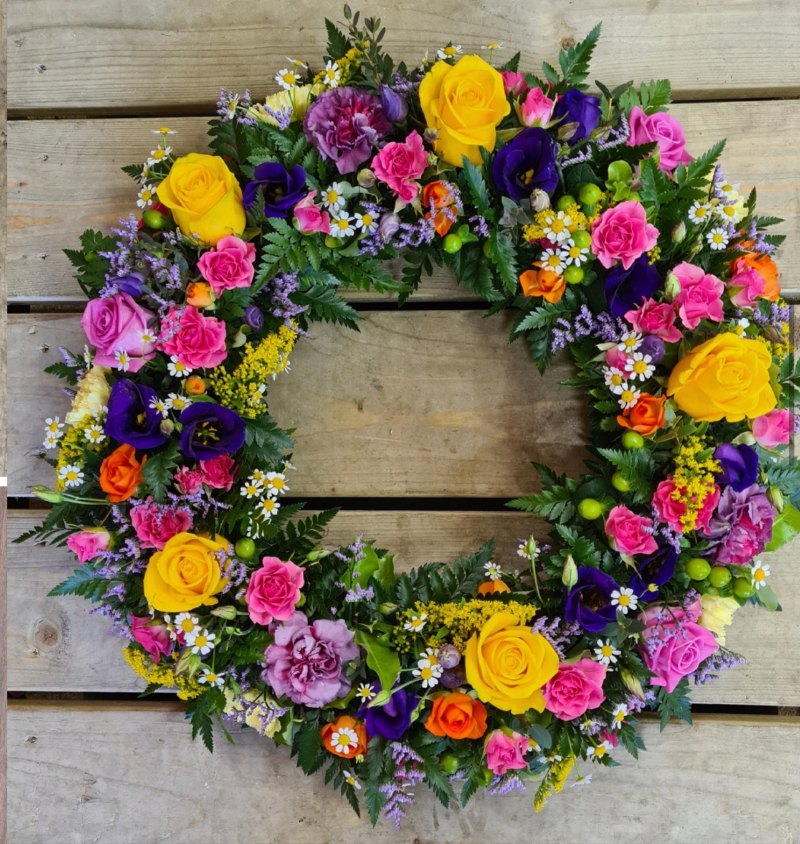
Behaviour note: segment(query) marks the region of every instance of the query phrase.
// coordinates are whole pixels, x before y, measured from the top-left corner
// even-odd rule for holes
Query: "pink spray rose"
[[[606,351],[605,358],[607,365],[618,369],[623,372],[625,371],[626,364],[630,356],[620,349],[616,345]]]
[[[291,562],[284,562],[275,557],[263,557],[262,566],[252,574],[246,592],[245,597],[251,620],[255,623],[268,626],[274,619],[286,621],[292,618],[296,604],[300,600],[301,590],[304,584],[304,570]]]
[[[504,91],[507,94],[511,93],[515,97],[522,95],[528,88],[523,72],[503,71],[501,75],[503,79]]]
[[[198,270],[202,276],[212,287],[216,296],[220,296],[225,290],[241,287],[249,287],[254,277],[254,264],[256,256],[255,246],[235,236],[225,236],[218,241],[215,248],[203,253],[197,264]]]
[[[234,460],[228,455],[220,455],[216,457],[199,463],[198,469],[203,483],[209,487],[215,489],[222,489],[226,491],[230,490],[233,484],[233,478],[236,467]]]
[[[509,770],[526,768],[528,764],[524,758],[524,754],[530,750],[530,741],[527,737],[515,732],[509,736],[499,729],[493,731],[489,736],[485,746],[486,762],[487,767],[497,776],[501,776]]]
[[[330,234],[330,218],[328,212],[315,205],[314,200],[317,194],[317,190],[312,190],[299,202],[294,206],[294,218],[297,224],[297,229],[302,233],[306,234],[315,233]]]
[[[102,552],[108,550],[110,543],[110,535],[107,531],[102,529],[96,530],[90,530],[86,529],[80,533],[70,535],[66,541],[67,547],[76,554],[81,565],[92,559]]]
[[[203,483],[202,473],[197,469],[191,470],[186,466],[182,466],[174,476],[174,479],[182,495],[193,495],[200,491]]]
[[[677,489],[670,475],[668,478],[660,482],[654,494],[652,502],[661,521],[666,523],[675,531],[680,533],[684,530],[680,518],[686,514],[686,506],[684,502],[672,499],[672,493]],[[715,484],[713,490],[706,498],[701,509],[698,513],[695,527],[704,531],[708,530],[709,524],[715,508],[720,498],[720,488]]]
[[[635,514],[624,505],[616,505],[609,513],[605,526],[605,532],[612,541],[614,548],[620,553],[629,555],[654,553],[658,547],[656,540],[648,530],[652,530],[652,523],[651,519]]]
[[[118,293],[107,298],[94,298],[89,301],[81,319],[81,324],[89,341],[96,349],[94,363],[99,366],[117,368],[116,352],[124,352],[129,360],[129,372],[134,373],[155,356],[155,343],[142,341],[141,335],[155,317],[153,313],[142,307],[127,293]]]
[[[702,612],[702,605],[699,596],[688,607],[665,607],[661,605],[651,605],[639,618],[647,627],[642,633],[643,643],[640,648],[646,667],[657,675],[649,680],[652,686],[663,686],[668,693],[672,692],[683,677],[693,673],[704,660],[717,651],[719,646],[713,633],[696,623]]]
[[[527,127],[540,126],[548,123],[551,119],[555,105],[555,101],[547,96],[539,87],[530,89],[525,99],[520,106],[520,115],[522,123]]]
[[[422,137],[415,131],[408,135],[404,143],[392,142],[386,144],[372,160],[372,168],[377,178],[386,183],[393,192],[406,204],[412,201],[419,195],[420,187],[416,180],[420,178],[427,165],[427,155],[424,149]]]
[[[172,653],[173,645],[168,627],[162,623],[155,624],[150,617],[137,617],[129,614],[129,620],[131,627],[131,633],[135,641],[141,645],[151,656],[154,663],[158,663],[162,654],[168,656]]]
[[[764,294],[766,285],[764,278],[757,270],[752,267],[745,265],[737,271],[727,283],[727,292],[732,302],[740,308],[756,306],[756,299]]]
[[[130,512],[131,522],[143,548],[163,549],[167,541],[177,534],[190,531],[192,526],[192,518],[189,509],[157,505],[150,496],[143,504],[134,506]]]
[[[225,323],[212,317],[204,317],[196,307],[187,306],[180,318],[178,331],[162,345],[163,351],[170,356],[176,355],[181,363],[193,369],[202,368],[213,368],[223,362],[227,355],[225,342],[226,338],[226,330]],[[169,311],[169,318],[174,320],[178,314],[174,308]]]
[[[674,268],[673,272],[680,284],[680,291],[675,298],[675,303],[678,308],[681,319],[686,327],[695,329],[703,318],[718,322],[724,318],[723,307],[721,298],[725,285],[720,279],[703,271],[700,267],[684,262]]]
[[[628,269],[638,257],[655,246],[659,235],[658,229],[647,222],[646,213],[640,202],[628,200],[608,209],[596,220],[592,224],[592,251],[607,270],[621,260],[624,269]]]
[[[591,659],[585,658],[571,664],[560,663],[557,674],[542,688],[546,708],[561,720],[571,720],[584,714],[587,710],[597,708],[605,699],[602,686],[606,675],[606,667]]]
[[[794,428],[794,416],[789,409],[775,409],[766,414],[753,419],[752,426],[753,434],[758,444],[764,448],[774,448],[780,444],[789,444]]]
[[[672,172],[680,163],[687,164],[691,161],[691,157],[685,150],[686,139],[682,126],[676,118],[664,112],[658,112],[647,116],[640,107],[634,107],[629,115],[630,135],[628,142],[629,147],[657,141],[660,153],[659,167],[666,172]]]
[[[659,304],[652,298],[646,300],[640,308],[628,311],[624,315],[635,331],[645,334],[657,336],[666,343],[679,342],[682,338],[681,332],[674,324],[676,313],[674,304],[668,303]]]

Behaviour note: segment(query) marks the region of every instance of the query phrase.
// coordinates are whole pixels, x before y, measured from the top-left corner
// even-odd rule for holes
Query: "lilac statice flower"
[[[398,742],[392,742],[390,748],[395,770],[392,781],[379,787],[378,791],[387,796],[383,808],[385,817],[392,819],[396,829],[400,830],[400,819],[407,816],[402,807],[413,803],[414,793],[408,790],[423,781],[424,775],[422,769],[423,759],[408,746]]]
[[[301,287],[297,272],[287,273],[279,272],[268,281],[268,293],[270,304],[270,311],[274,317],[282,320],[285,326],[302,335],[307,336],[301,329],[292,324],[292,320],[307,310],[306,306],[297,305],[289,298]]]

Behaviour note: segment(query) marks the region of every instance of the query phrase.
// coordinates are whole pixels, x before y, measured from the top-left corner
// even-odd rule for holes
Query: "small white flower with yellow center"
[[[612,723],[611,725],[612,729],[618,729],[623,723],[628,713],[628,707],[623,703],[619,703],[615,707],[612,713]]]
[[[738,223],[742,218],[744,214],[744,199],[736,194],[736,198],[742,201],[730,202],[726,204],[720,203],[714,207],[715,215],[721,219],[729,223]]]
[[[177,130],[173,130],[168,127],[158,127],[160,128],[151,131],[152,134],[164,135],[164,136],[168,135],[177,134]]]
[[[358,737],[354,729],[343,727],[332,733],[330,740],[330,746],[337,755],[349,756],[358,746]]]
[[[636,610],[638,603],[638,598],[631,588],[622,587],[618,590],[614,590],[611,594],[611,605],[618,607],[626,616],[630,610]]]
[[[413,632],[417,633],[422,631],[426,625],[427,621],[427,613],[422,613],[417,616],[412,617],[410,620],[405,622],[404,629]]]
[[[295,72],[289,69],[282,69],[275,75],[275,80],[280,86],[286,90],[289,90],[297,84],[298,78]]]
[[[59,480],[63,481],[65,487],[79,487],[83,482],[84,478],[84,474],[80,466],[74,465],[68,465],[60,468],[58,475]]]
[[[562,252],[555,249],[545,249],[539,259],[543,269],[550,271],[558,275],[562,274],[566,265],[564,261]]]
[[[185,637],[191,635],[200,630],[199,618],[186,612],[177,615],[174,621],[174,632],[173,638],[176,638],[177,633],[182,633]]]
[[[495,581],[502,579],[502,571],[498,564],[493,562],[489,562],[484,565],[485,572],[485,576],[488,580]]]
[[[341,74],[340,69],[337,63],[332,61],[328,61],[324,70],[322,82],[329,88],[335,88],[339,85]]]
[[[87,441],[92,444],[98,444],[102,442],[107,438],[102,427],[98,425],[91,425],[84,430],[84,435]]]
[[[481,49],[493,51],[499,49],[504,45],[501,43],[493,42],[489,42],[488,44],[482,45]]]
[[[617,394],[621,393],[625,382],[625,377],[622,371],[615,367],[603,367],[603,373],[606,385],[608,386],[612,393]]]
[[[139,176],[139,180],[140,184],[145,185],[150,179],[151,174],[149,166],[145,164]]]
[[[186,643],[191,649],[191,654],[199,654],[203,656],[207,655],[215,646],[216,635],[208,632],[207,630],[201,630],[197,629],[186,636]]]
[[[138,336],[143,343],[154,343],[157,341],[157,337],[155,333],[151,330],[146,328],[140,332]]]
[[[322,191],[321,199],[322,205],[331,211],[336,212],[338,208],[343,208],[346,203],[346,199],[344,195],[345,188],[343,184],[334,181],[329,187]]]
[[[239,103],[240,97],[238,93],[233,96],[228,104],[226,112],[226,118],[231,121],[234,117]]]
[[[192,368],[179,360],[178,356],[174,355],[170,357],[170,361],[167,365],[169,374],[174,377],[181,378],[187,377],[192,372]]]
[[[240,495],[248,499],[256,497],[260,495],[264,486],[260,480],[256,481],[251,476],[240,489]]]
[[[298,68],[308,69],[308,65],[299,60],[286,56],[286,59],[293,67]]]
[[[343,238],[354,235],[355,231],[353,224],[353,218],[345,211],[341,211],[336,215],[332,216],[331,223],[331,233],[334,237]]]
[[[575,780],[570,786],[570,788],[583,785],[587,785],[591,783],[592,778],[592,774],[582,776],[578,776]]]
[[[597,646],[594,650],[595,655],[594,660],[606,666],[617,662],[617,658],[622,652],[612,645],[610,640],[604,641],[602,639],[597,641]]]
[[[357,790],[361,790],[361,785],[355,777],[353,773],[349,771],[344,773],[344,778],[347,783],[353,788]]]
[[[654,375],[655,366],[652,362],[652,356],[636,352],[626,361],[625,368],[626,373],[634,382],[637,378],[643,382]]]
[[[47,432],[45,439],[43,443],[44,448],[49,450],[55,448],[59,445],[59,437]]]
[[[622,386],[618,399],[620,406],[624,409],[633,408],[641,395],[640,391],[626,382]]]
[[[149,401],[149,407],[156,410],[164,418],[166,418],[172,405],[169,399],[165,400],[159,399],[156,395]]]
[[[617,346],[618,350],[631,354],[638,349],[643,341],[643,336],[637,332],[625,332],[620,339]]]
[[[424,657],[418,660],[416,669],[412,670],[412,675],[420,679],[423,688],[432,688],[437,685],[443,671],[442,667],[438,664],[433,664],[429,658]]]
[[[587,752],[587,759],[591,761],[598,761],[608,754],[613,748],[613,746],[610,741],[604,739],[600,744],[593,748],[590,748]]]
[[[573,265],[579,267],[588,261],[589,249],[585,247],[582,248],[577,245],[571,237],[561,246],[561,256],[567,266]]]
[[[285,481],[285,475],[274,472],[270,472],[266,474],[265,485],[267,493],[270,497],[285,494],[289,489]]]
[[[275,499],[267,497],[263,499],[259,502],[259,515],[266,520],[270,520],[277,512],[280,508],[280,504]]]
[[[259,469],[255,469],[249,477],[249,480],[260,482],[264,482],[266,478],[266,473]]]
[[[361,684],[356,691],[356,697],[360,699],[362,703],[366,703],[374,697],[375,697],[375,692],[370,684]]]
[[[743,317],[736,321],[734,329],[735,333],[741,336],[746,332],[746,330],[750,325],[750,320],[744,317]]]
[[[144,185],[138,194],[137,206],[143,209],[151,205],[155,196],[155,188],[151,185]]]
[[[719,227],[714,227],[706,236],[707,240],[711,249],[717,251],[724,250],[727,246],[729,241],[729,237],[726,229]]]
[[[444,60],[451,59],[460,54],[463,51],[461,45],[454,45],[451,43],[444,48],[440,48],[437,52],[437,58],[440,60]]]
[[[179,395],[175,393],[169,393],[167,401],[169,402],[170,408],[178,412],[181,412],[192,404],[192,400],[188,397]]]
[[[572,224],[572,220],[570,216],[563,211],[558,211],[556,217],[546,224],[543,228],[543,232],[547,238],[554,243],[562,243],[570,239],[571,235],[569,228]]]
[[[770,574],[770,564],[764,564],[757,560],[754,560],[751,567],[751,576],[752,584],[757,590],[766,585],[766,579]]]
[[[367,212],[361,213],[356,212],[354,215],[355,224],[358,228],[366,233],[371,233],[377,230],[379,224],[377,219],[371,214]]]
[[[534,560],[538,558],[541,552],[541,550],[532,535],[527,541],[520,541],[518,548],[517,554],[522,557],[528,560]]]
[[[172,149],[169,145],[164,147],[160,147],[151,151],[150,156],[147,161],[147,165],[152,166],[165,162],[172,151]]]
[[[54,448],[60,438],[64,436],[64,423],[60,423],[60,417],[46,418],[45,437],[44,446],[49,449]]]
[[[202,675],[198,678],[198,682],[205,685],[206,684],[211,687],[221,687],[224,682],[224,675],[215,673],[212,671],[204,668]]]
[[[119,371],[128,372],[130,365],[130,359],[126,351],[118,350],[113,354],[117,363],[117,368]]]
[[[690,221],[698,225],[705,223],[710,218],[711,212],[711,206],[707,203],[696,201],[689,210],[688,217]]]

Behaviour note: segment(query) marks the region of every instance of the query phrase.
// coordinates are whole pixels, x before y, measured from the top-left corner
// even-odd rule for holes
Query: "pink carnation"
[[[143,341],[141,336],[155,317],[152,312],[142,307],[127,293],[118,293],[106,298],[94,298],[89,301],[81,319],[81,323],[90,344],[94,345],[96,350],[94,360],[95,365],[117,368],[116,352],[124,352],[129,362],[129,372],[134,373],[155,356],[155,343]]]
[[[676,316],[676,310],[674,304],[668,303],[658,303],[652,298],[646,300],[640,308],[627,311],[624,316],[637,332],[658,337],[666,343],[679,342],[682,338],[681,332],[674,324]]]
[[[372,168],[377,178],[386,183],[393,192],[405,203],[410,203],[419,195],[420,187],[416,180],[420,178],[427,165],[427,155],[424,149],[422,139],[418,132],[414,131],[408,135],[404,143],[392,142],[385,145],[372,160]]]
[[[652,503],[661,521],[667,523],[675,532],[683,532],[683,525],[680,518],[686,514],[686,506],[684,502],[673,499],[672,494],[676,488],[671,476],[659,483],[653,497]],[[697,515],[696,528],[707,532],[710,521],[720,497],[720,488],[715,484],[713,490],[706,498],[701,509]]]
[[[585,658],[571,664],[560,663],[557,674],[543,687],[545,708],[561,720],[571,720],[584,714],[587,710],[597,708],[605,699],[603,684],[606,674],[606,667],[591,659]]]
[[[682,126],[676,118],[664,112],[657,112],[647,116],[640,107],[634,107],[629,114],[630,136],[628,142],[629,147],[653,142],[657,142],[660,152],[659,167],[666,172],[672,172],[680,163],[687,164],[691,161],[691,157],[685,150],[686,140]]]
[[[306,234],[315,233],[330,234],[330,218],[328,212],[315,205],[314,200],[317,194],[317,190],[312,190],[299,202],[294,206],[294,216],[299,232]]]
[[[284,562],[275,557],[263,557],[262,566],[252,574],[246,591],[245,598],[251,620],[255,623],[267,626],[274,620],[287,621],[292,618],[296,604],[300,600],[301,590],[304,584],[304,570],[291,562]]]
[[[228,455],[220,455],[216,457],[199,463],[198,469],[203,483],[209,487],[215,489],[222,489],[226,491],[230,490],[233,484],[234,476],[236,465],[233,459]]]
[[[501,75],[503,79],[504,91],[507,94],[511,94],[515,97],[522,95],[528,88],[523,72],[503,71]]]
[[[131,634],[136,642],[140,644],[151,656],[154,663],[158,663],[162,654],[168,656],[172,653],[173,645],[168,627],[162,623],[154,623],[150,617],[137,617],[129,614],[129,620],[131,627]]]
[[[182,466],[174,476],[174,479],[182,495],[194,495],[201,489],[203,482],[202,473],[197,469],[191,470],[186,466]]]
[[[225,323],[212,317],[205,317],[196,307],[187,306],[180,317],[178,330],[162,345],[163,351],[170,356],[175,355],[181,363],[193,369],[216,367],[224,361],[227,355],[226,346],[226,328]],[[171,308],[168,315],[168,320],[173,321],[178,317],[177,309]]]
[[[550,121],[555,107],[555,101],[547,96],[539,87],[530,90],[525,99],[520,106],[520,114],[522,123],[527,127],[542,126]]]
[[[646,213],[640,202],[628,200],[608,209],[596,220],[592,223],[592,251],[607,270],[620,261],[625,269],[629,268],[638,257],[655,246],[659,235],[658,229],[647,222]]]
[[[612,540],[613,546],[619,553],[629,555],[654,553],[658,547],[657,542],[649,531],[653,528],[651,519],[636,514],[623,505],[616,505],[609,513],[605,526],[605,531],[608,537]]]
[[[527,767],[527,763],[523,756],[530,750],[530,742],[528,737],[515,732],[510,736],[498,729],[493,731],[489,736],[485,746],[486,765],[495,775],[501,776],[509,770],[523,769]]]
[[[795,419],[791,411],[787,409],[775,409],[766,414],[752,420],[752,426],[753,434],[758,444],[764,448],[775,448],[778,444],[789,444],[794,428]]]
[[[184,508],[176,508],[155,504],[152,498],[148,498],[143,504],[132,507],[130,514],[131,522],[143,548],[163,549],[167,541],[179,533],[188,532],[192,526],[192,518],[190,512]]]
[[[215,248],[203,253],[197,264],[198,271],[211,286],[218,297],[226,290],[241,287],[249,287],[254,277],[254,265],[256,254],[255,246],[235,236],[225,236],[218,241]]]
[[[721,298],[725,285],[720,279],[703,271],[700,267],[684,262],[674,268],[673,272],[680,284],[680,291],[674,300],[684,325],[691,329],[695,329],[703,318],[718,322],[724,318],[723,307]]]
[[[100,529],[98,530],[85,530],[79,533],[70,535],[66,541],[66,546],[76,554],[81,565],[94,558],[110,547],[110,535],[107,530]]]

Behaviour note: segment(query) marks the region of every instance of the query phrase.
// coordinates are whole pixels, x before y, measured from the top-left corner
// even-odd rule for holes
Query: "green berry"
[[[731,574],[726,567],[715,567],[711,569],[708,579],[712,586],[720,589],[727,585],[731,579]]]
[[[625,161],[613,161],[608,167],[608,181],[613,182],[631,183],[633,172],[631,166]]]
[[[456,233],[451,233],[444,238],[443,247],[446,252],[450,254],[454,254],[460,251],[463,245],[462,239]]]
[[[557,210],[562,211],[566,211],[571,207],[577,204],[575,198],[568,194],[563,196],[558,200],[557,205]]]
[[[602,512],[602,505],[596,499],[587,498],[578,503],[578,511],[581,517],[588,520],[592,520],[598,518]]]
[[[583,281],[585,274],[584,270],[580,267],[574,266],[568,266],[564,272],[564,278],[567,283],[572,284],[577,284]]]
[[[338,248],[343,244],[340,238],[333,237],[332,235],[326,235],[324,242],[325,246],[329,248],[334,249]]]
[[[577,246],[582,249],[589,249],[591,246],[591,236],[589,232],[578,228],[572,235],[572,239]]]
[[[97,253],[92,251],[85,254],[85,259],[90,262],[96,260],[98,256],[97,257]]]
[[[706,579],[711,571],[711,567],[707,561],[701,558],[692,558],[685,564],[685,572],[692,580],[699,581]]]
[[[493,772],[489,768],[483,767],[479,770],[477,778],[481,785],[485,787],[489,785],[492,781],[494,776]]]
[[[614,488],[621,492],[626,492],[630,490],[630,483],[619,470],[612,475],[611,482]]]
[[[733,585],[733,591],[736,596],[740,598],[745,599],[752,597],[755,593],[755,587],[747,580],[743,578],[737,578]]]
[[[720,590],[712,586],[708,586],[702,587],[701,585],[701,592],[708,595],[713,596],[717,596],[720,594]]]
[[[488,240],[486,240],[483,245],[482,250],[485,257],[491,258],[491,242]]]
[[[255,554],[256,548],[254,541],[249,538],[242,538],[237,541],[235,545],[235,552],[237,556],[245,559],[249,559]]]
[[[622,444],[625,449],[640,449],[644,447],[644,438],[637,431],[627,430],[622,437]]]
[[[579,199],[582,205],[594,206],[601,199],[601,190],[596,184],[588,183],[582,186],[579,192]]]
[[[447,753],[442,756],[439,763],[447,775],[454,775],[458,770],[460,766],[460,762],[458,756],[452,753]]]
[[[148,210],[143,213],[142,218],[145,225],[151,229],[156,230],[163,228],[166,221],[166,217],[156,210]]]

